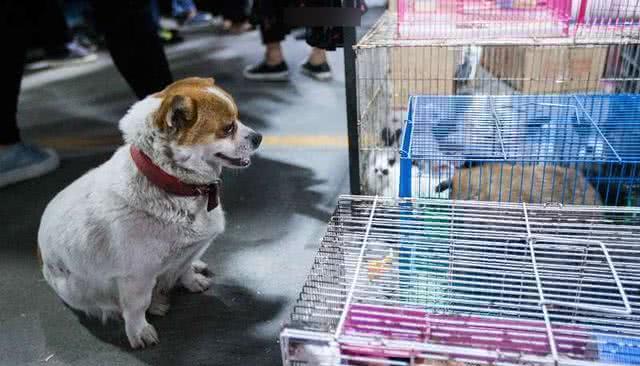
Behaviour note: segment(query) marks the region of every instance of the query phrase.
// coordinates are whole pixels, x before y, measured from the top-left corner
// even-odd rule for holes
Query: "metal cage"
[[[449,198],[537,203],[556,202],[560,203],[626,205],[635,204],[640,186],[640,96],[627,94],[605,95],[566,95],[464,96],[417,96],[410,99],[409,114],[401,150],[400,195],[433,198],[442,197],[442,191],[448,191]]]
[[[293,311],[290,322],[281,332],[281,347],[284,365],[330,366],[341,365],[458,365],[640,365],[640,230],[640,208],[561,206],[449,200],[399,199],[359,196],[342,196],[330,222],[311,271]]]
[[[410,95],[432,95],[439,96],[462,95],[598,94],[618,93],[635,94],[640,91],[638,67],[640,58],[637,46],[622,36],[602,43],[586,43],[570,37],[561,38],[479,39],[399,39],[397,33],[397,13],[386,13],[355,47],[356,59],[357,116],[361,193],[398,196],[400,131],[407,116],[407,103]]]
[[[494,1],[480,0],[399,0],[397,15],[397,33],[399,37],[408,39],[441,38],[463,38],[530,37],[555,37],[568,36],[571,16],[571,0],[553,0],[542,2],[535,0],[498,0]]]
[[[397,37],[407,39],[445,39],[449,38],[475,40],[479,39],[550,38],[562,37],[591,42],[619,37],[637,38],[639,34],[640,3],[636,0],[451,0],[397,0]]]

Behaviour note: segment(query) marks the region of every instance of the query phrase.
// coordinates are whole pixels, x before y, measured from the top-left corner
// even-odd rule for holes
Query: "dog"
[[[159,342],[157,332],[146,318],[146,312],[163,317],[169,309],[169,291],[179,284],[191,292],[204,292],[212,281],[205,275],[207,266],[200,259],[215,237],[223,232],[225,225],[224,213],[219,203],[219,179],[223,168],[245,168],[250,165],[250,158],[261,143],[262,136],[239,121],[238,110],[233,98],[211,79],[189,78],[171,84],[163,90],[134,104],[119,123],[125,142],[107,162],[83,175],[55,196],[43,212],[38,235],[44,278],[62,300],[72,308],[106,320],[111,317],[122,317],[129,344],[134,348],[142,348]]]

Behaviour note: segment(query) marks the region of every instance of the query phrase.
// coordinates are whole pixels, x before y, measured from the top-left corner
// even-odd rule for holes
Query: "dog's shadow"
[[[285,299],[266,299],[239,285],[214,284],[211,289],[202,294],[193,294],[177,289],[173,291],[171,308],[165,317],[147,316],[148,321],[155,326],[160,338],[160,344],[139,350],[131,350],[124,331],[124,322],[117,320],[110,320],[105,324],[95,318],[91,318],[79,312],[74,312],[85,329],[96,338],[118,348],[125,353],[149,365],[234,365],[238,364],[273,365],[278,364],[281,355],[277,352],[276,339],[263,339],[252,334],[254,328],[273,319],[283,309]],[[74,344],[73,340],[47,337],[50,349],[63,349]],[[80,352],[92,352],[88,349]],[[57,352],[61,357],[63,353]]]

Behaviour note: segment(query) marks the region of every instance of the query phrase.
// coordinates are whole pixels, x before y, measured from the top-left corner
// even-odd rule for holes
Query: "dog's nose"
[[[259,133],[254,132],[248,136],[251,141],[253,148],[256,149],[260,146],[262,139],[262,135]]]

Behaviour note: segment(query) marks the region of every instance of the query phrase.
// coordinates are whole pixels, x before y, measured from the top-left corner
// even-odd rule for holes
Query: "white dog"
[[[250,157],[260,144],[262,136],[238,121],[237,107],[231,96],[215,85],[213,79],[190,78],[173,83],[164,90],[135,103],[120,122],[126,145],[117,150],[107,162],[85,174],[62,191],[50,202],[42,217],[38,238],[45,279],[68,306],[106,320],[110,316],[123,317],[126,334],[132,347],[144,347],[159,342],[156,330],[147,322],[145,314],[164,315],[169,309],[168,292],[178,284],[193,292],[204,292],[211,282],[204,274],[206,265],[199,259],[215,237],[223,232],[225,224],[224,214],[218,200],[218,182],[223,167],[242,168],[250,165]]]

